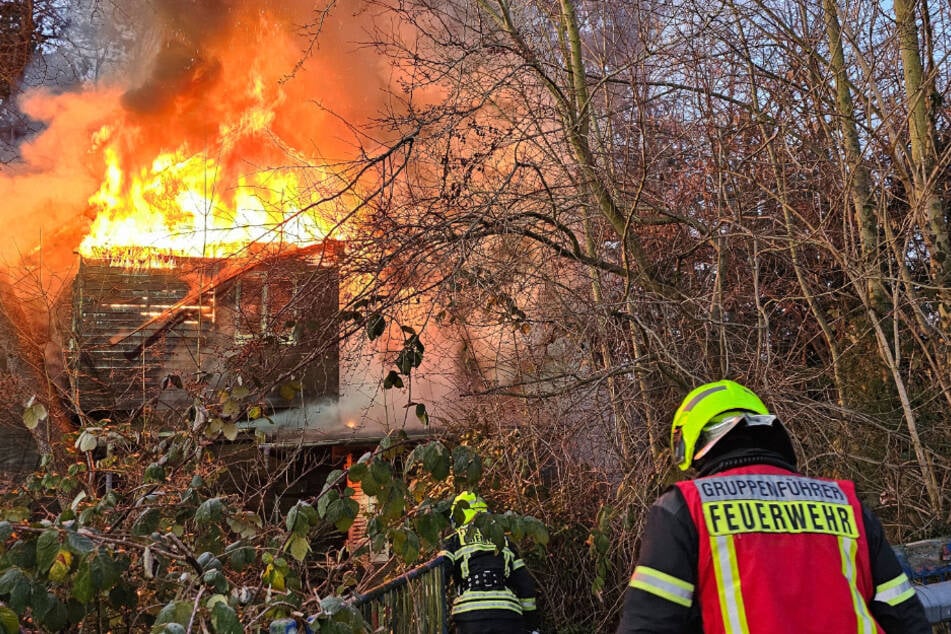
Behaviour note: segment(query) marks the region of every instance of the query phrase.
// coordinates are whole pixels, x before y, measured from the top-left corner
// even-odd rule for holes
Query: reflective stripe
[[[470,575],[469,563],[472,556],[479,553],[487,553],[496,554],[496,549],[493,547],[485,547],[485,545],[472,545],[461,548],[454,554],[454,561],[458,563],[461,576],[467,579]],[[506,566],[503,565],[503,569],[499,571],[507,578],[510,574]],[[505,551],[510,552],[506,547]]]
[[[876,587],[876,593],[873,600],[885,603],[892,606],[895,606],[907,600],[915,595],[915,591],[905,573],[901,573],[900,575],[891,580]]]
[[[682,407],[682,411],[687,412],[691,411],[699,402],[708,396],[717,392],[728,389],[724,386],[720,385],[708,389],[698,394],[686,404]]]
[[[629,585],[634,588],[640,589],[685,607],[691,607],[693,601],[694,589],[693,585],[678,578],[658,570],[644,566],[637,566],[631,578]]]
[[[496,591],[477,591],[473,590],[464,593],[455,599],[451,614],[459,614],[473,611],[494,609],[507,610],[521,614],[522,610],[520,602],[511,591],[506,590]]]
[[[724,628],[726,634],[749,634],[749,630],[742,593],[740,578],[733,536],[728,534],[721,536],[711,536],[710,543]]]
[[[443,556],[447,558],[451,561],[454,561],[455,559],[454,553],[448,550],[443,550],[439,551],[438,556]]]
[[[857,621],[857,633],[862,634],[875,633],[878,629],[869,611],[864,598],[859,591],[857,582],[856,558],[858,542],[854,539],[839,537],[838,541],[842,563],[842,573],[848,583]]]
[[[536,598],[520,598],[519,601],[522,608],[523,612],[536,610]]]
[[[512,566],[512,571],[518,570],[519,569],[526,566],[522,559],[516,559]]]
[[[514,554],[506,542],[501,551],[492,542],[485,540],[480,531],[473,526],[469,525],[456,530],[460,545],[451,558],[459,565],[459,572],[464,579],[470,575],[469,561],[472,556],[479,553],[489,553],[501,555],[503,561],[503,573],[507,578],[514,568],[513,564],[515,560]]]

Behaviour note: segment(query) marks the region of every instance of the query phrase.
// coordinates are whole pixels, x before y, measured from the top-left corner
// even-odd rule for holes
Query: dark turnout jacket
[[[710,547],[700,545],[700,534],[711,535],[710,525],[706,524],[698,530],[694,517],[702,517],[698,499],[693,495],[694,512],[692,516],[684,491],[691,492],[690,488],[672,486],[649,508],[636,568],[625,594],[618,634],[650,633],[655,634],[672,633],[683,634],[730,630],[719,622],[704,627],[703,614],[720,614],[720,606],[701,605],[703,600],[717,600],[719,589],[710,587],[710,575],[705,576],[699,571],[712,569],[710,562],[700,562],[702,551],[709,557]],[[858,553],[870,570],[874,597],[864,606],[843,606],[846,610],[854,608],[874,619],[871,630],[894,634],[931,634],[932,630],[921,603],[886,539],[880,522],[870,510],[856,500],[864,530],[867,553]],[[808,582],[777,577],[750,589],[753,596],[764,597],[770,595],[769,584],[774,583],[788,588],[794,580],[799,588],[815,588],[816,600],[803,595],[801,604],[757,606],[745,605],[746,610],[782,610],[785,615],[775,615],[774,621],[788,620],[792,631],[825,632],[823,615],[811,604],[827,598],[822,596],[821,569],[833,579],[846,573],[839,561],[821,561],[807,557],[808,561],[789,567],[800,571]],[[761,471],[769,473],[787,473],[790,478],[802,477],[777,454],[747,449],[728,453],[705,469],[701,476],[722,475],[724,471],[745,473],[756,472],[756,465],[771,465]],[[764,569],[781,568],[768,562],[782,556],[778,549],[765,548],[754,566],[762,578]],[[779,532],[777,526],[756,527],[758,543],[769,544],[772,538],[764,530]],[[707,521],[723,521],[721,504],[707,506]],[[741,631],[760,634],[746,622],[735,621]],[[734,569],[741,587],[744,568],[742,562]],[[779,506],[796,502],[778,501]],[[791,539],[787,531],[783,539]]]
[[[451,574],[455,594],[452,604],[452,617],[455,622],[486,621],[513,621],[520,624],[527,631],[538,630],[539,622],[536,606],[536,591],[534,581],[515,548],[507,539],[501,549],[483,537],[480,531],[471,524],[458,529],[447,539],[441,552],[452,564]]]

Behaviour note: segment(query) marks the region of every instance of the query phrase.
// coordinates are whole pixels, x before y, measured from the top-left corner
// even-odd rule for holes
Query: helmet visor
[[[777,418],[775,415],[763,414],[742,413],[728,416],[719,421],[713,421],[703,428],[697,443],[697,449],[693,459],[702,458],[725,436],[738,425],[743,424],[748,427],[771,426]]]

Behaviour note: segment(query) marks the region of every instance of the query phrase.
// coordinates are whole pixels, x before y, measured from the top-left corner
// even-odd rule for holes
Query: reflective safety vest
[[[461,581],[458,593],[453,602],[451,613],[455,616],[473,613],[499,610],[518,616],[535,608],[535,598],[521,599],[508,586],[508,579],[514,571],[524,567],[524,562],[506,545],[499,551],[493,542],[485,538],[476,527],[470,525],[459,528],[451,541],[453,549],[445,549],[439,553],[450,559],[457,568]]]
[[[695,598],[699,600],[705,634],[796,633],[876,634],[883,631],[870,614],[868,605],[875,595],[861,507],[852,482],[810,478],[777,467],[759,465],[728,470],[712,476],[678,483],[699,535],[699,558]]]

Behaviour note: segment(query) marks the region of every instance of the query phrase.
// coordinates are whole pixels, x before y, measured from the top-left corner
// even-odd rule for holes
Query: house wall
[[[145,406],[160,409],[189,408],[196,394],[213,395],[217,390],[241,383],[255,393],[263,393],[270,408],[275,411],[300,405],[312,399],[335,399],[339,393],[339,354],[337,324],[339,281],[336,267],[300,255],[243,262],[182,259],[172,268],[117,267],[103,261],[82,260],[72,287],[72,335],[67,355],[79,408],[86,412],[128,411]]]

